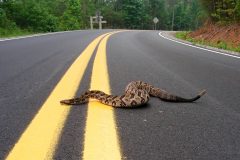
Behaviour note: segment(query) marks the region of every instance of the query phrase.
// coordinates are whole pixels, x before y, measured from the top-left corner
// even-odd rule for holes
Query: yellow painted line
[[[98,102],[89,102],[88,108],[88,112],[86,124],[85,136],[84,143],[83,160],[121,160],[121,153],[118,140],[117,131],[114,114],[112,106],[107,106],[102,104]],[[108,72],[107,67],[106,47],[108,38],[113,34],[110,34],[103,38],[99,45],[96,56],[94,61],[90,89],[100,90],[110,94],[110,88]]]
[[[10,152],[6,159],[9,160],[34,160],[53,159],[54,154],[61,132],[66,120],[66,118],[69,113],[70,107],[66,106],[60,105],[59,101],[66,98],[74,96],[76,91],[78,88],[88,63],[95,49],[99,42],[106,34],[98,37],[90,43],[86,49],[82,53],[74,62],[70,67],[65,74],[58,83],[36,115],[24,132],[18,141]]]

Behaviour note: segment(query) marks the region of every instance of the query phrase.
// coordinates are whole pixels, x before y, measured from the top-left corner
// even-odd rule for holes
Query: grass
[[[26,30],[22,30],[17,28],[15,29],[6,29],[0,28],[0,38],[6,38],[13,37],[22,36],[34,34],[36,33]]]
[[[218,41],[217,43],[213,43],[208,41],[201,40],[197,40],[192,38],[188,35],[190,32],[184,31],[180,32],[177,32],[175,36],[176,36],[176,38],[182,39],[190,42],[194,44],[206,45],[208,46],[215,47],[221,49],[237,52],[240,52],[240,45],[237,47],[232,47],[234,46],[230,44],[225,42],[226,41]]]

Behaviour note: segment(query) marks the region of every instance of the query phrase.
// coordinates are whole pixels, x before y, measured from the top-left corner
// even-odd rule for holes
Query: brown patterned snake
[[[109,95],[101,91],[97,90],[86,91],[86,92],[79,97],[77,98],[69,99],[60,101],[61,104],[72,105],[76,105],[83,104],[88,102],[90,98],[99,100],[102,103],[110,106],[117,107],[134,107],[145,104],[149,101],[150,97],[150,96],[157,97],[164,101],[175,102],[192,102],[198,99],[206,93],[206,90],[202,90],[196,97],[188,99],[177,96],[169,93],[159,88],[155,88],[155,87],[147,83],[140,81],[134,81],[130,83],[129,83],[126,88],[125,90],[125,94],[120,96]]]

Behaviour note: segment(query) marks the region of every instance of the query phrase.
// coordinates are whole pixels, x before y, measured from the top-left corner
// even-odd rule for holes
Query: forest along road
[[[4,41],[0,41],[0,159],[91,159],[132,159],[136,160],[181,159],[229,159],[236,160],[240,158],[240,59],[203,50],[177,43],[161,37],[157,31],[129,31],[103,30],[101,31],[78,31],[28,38]],[[207,89],[207,94],[194,103],[176,103],[164,102],[156,98],[151,98],[148,104],[134,109],[121,109],[103,105],[97,102],[76,106],[60,105],[60,100],[77,96],[89,89],[99,89],[115,95],[121,95],[128,83],[135,80],[144,81],[178,95],[186,98],[195,96],[202,89]]]

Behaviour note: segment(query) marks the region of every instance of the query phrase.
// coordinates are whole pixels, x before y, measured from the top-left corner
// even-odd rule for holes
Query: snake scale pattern
[[[171,94],[164,90],[159,88],[157,88],[147,83],[140,81],[133,81],[128,84],[123,95],[119,96],[109,95],[101,91],[97,90],[93,90],[87,91],[79,97],[71,99],[68,99],[60,101],[61,104],[70,105],[77,105],[84,104],[90,101],[88,100],[91,99],[95,99],[99,101],[104,104],[115,107],[134,107],[139,106],[145,104],[149,101],[150,97],[150,96],[157,97],[164,101],[175,102],[192,102],[198,99],[206,93],[206,90],[204,90],[200,91],[198,95],[195,97],[189,99],[180,97],[173,94]]]

